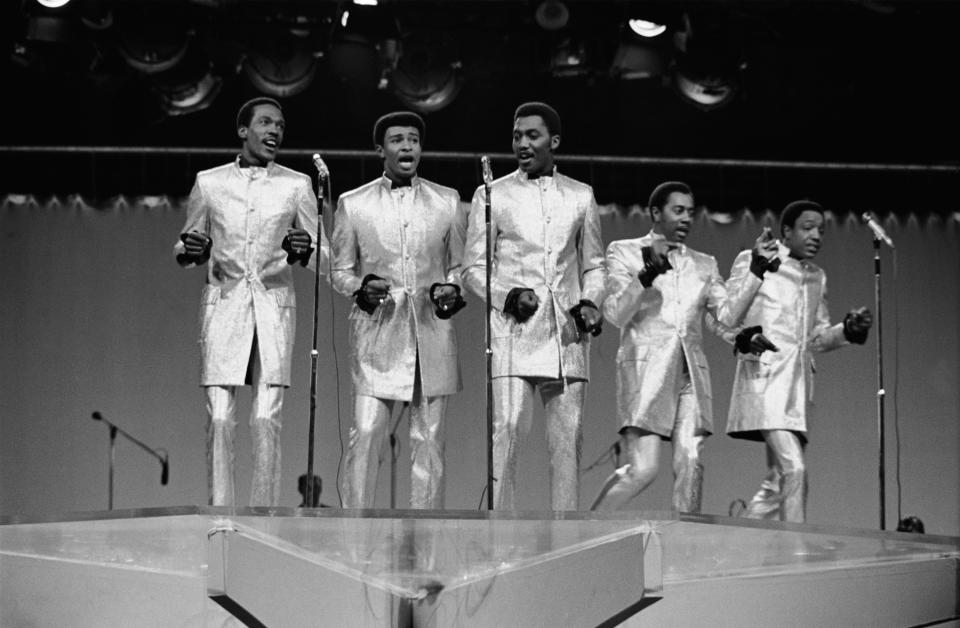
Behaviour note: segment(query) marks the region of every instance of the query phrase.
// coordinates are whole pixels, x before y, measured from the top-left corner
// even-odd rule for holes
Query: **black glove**
[[[431,285],[429,292],[431,301],[435,304],[435,313],[437,317],[442,320],[446,320],[451,318],[455,314],[466,306],[466,301],[462,298],[460,288],[457,284],[441,283],[438,282]],[[451,302],[441,302],[440,298],[435,293],[437,289],[444,286],[449,286],[455,289],[456,293],[455,299]]]
[[[367,314],[372,314],[381,303],[388,293],[372,289],[368,285],[371,281],[378,280],[383,280],[383,278],[373,274],[369,274],[364,277],[360,288],[354,292],[355,301],[358,307]]]
[[[185,266],[191,264],[201,265],[207,262],[210,258],[212,245],[212,239],[207,236],[195,231],[180,234],[180,239],[183,243],[185,247],[185,252],[177,255],[176,260],[180,265]]]
[[[735,351],[744,354],[750,354],[759,355],[768,350],[776,352],[780,350],[763,335],[761,326],[754,326],[745,328],[738,333],[735,340]]]
[[[578,304],[572,307],[569,311],[574,318],[575,323],[578,329],[582,333],[590,333],[595,337],[600,335],[602,331],[602,316],[598,318],[596,323],[588,327],[582,315],[582,308],[586,306],[591,307],[599,311],[599,309],[590,299],[581,299]]]
[[[872,314],[866,307],[861,309],[848,312],[845,317],[843,323],[843,332],[845,337],[849,342],[857,344],[864,344],[868,337],[869,330],[872,325]]]
[[[638,279],[644,288],[649,288],[657,276],[673,268],[666,256],[663,256],[658,260],[654,258],[652,247],[646,246],[641,249],[644,266],[642,270],[638,273]]]
[[[506,298],[503,311],[512,316],[520,323],[522,323],[529,319],[538,309],[538,302],[531,306],[528,300],[520,298],[525,292],[534,292],[528,288],[518,287],[510,290]]]
[[[302,266],[306,267],[313,252],[312,239],[309,233],[304,230],[290,230],[282,241],[281,248],[288,253],[286,260],[289,266],[299,261]]]
[[[778,257],[769,259],[753,250],[751,256],[751,260],[749,270],[755,275],[762,280],[765,272],[776,272],[779,268],[782,260]]]

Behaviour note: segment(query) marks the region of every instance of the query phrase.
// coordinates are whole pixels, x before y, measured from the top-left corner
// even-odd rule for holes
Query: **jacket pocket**
[[[740,363],[738,367],[736,388],[745,393],[762,393],[766,390],[771,374],[771,364],[760,359],[762,356],[750,355],[738,355]]]
[[[284,287],[271,290],[276,299],[278,307],[283,308],[296,308],[296,297],[294,289]]]
[[[201,299],[201,305],[211,305],[215,304],[219,301],[221,294],[221,290],[219,286],[211,285],[206,285],[204,288]]]

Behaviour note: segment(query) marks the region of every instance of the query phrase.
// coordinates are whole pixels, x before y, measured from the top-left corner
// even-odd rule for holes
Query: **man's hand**
[[[763,335],[761,326],[745,327],[737,336],[735,342],[736,351],[745,354],[761,355],[765,351],[779,352],[779,349]]]
[[[641,249],[644,266],[638,274],[638,279],[645,288],[649,288],[657,276],[670,270],[673,268],[667,257],[668,251],[676,247],[676,245],[672,245],[662,240],[655,240],[650,246],[646,246]]]
[[[372,314],[380,304],[381,305],[389,296],[390,285],[382,278],[373,274],[369,274],[364,277],[361,287],[354,293],[355,301],[359,308],[368,314]]]
[[[288,253],[286,260],[288,264],[292,265],[298,261],[305,267],[308,263],[313,250],[312,243],[312,237],[306,230],[300,229],[289,229],[281,244],[281,248]]]
[[[751,253],[750,271],[755,275],[762,280],[765,272],[776,272],[780,265],[781,261],[778,255],[778,244],[769,227],[764,227],[763,231],[756,241]]]
[[[522,323],[529,319],[537,310],[539,306],[539,299],[532,289],[519,287],[511,289],[505,301],[504,312],[511,315],[520,323]]]
[[[430,289],[430,297],[435,306],[435,313],[438,318],[442,320],[449,319],[461,309],[466,306],[466,301],[462,298],[459,286],[454,284],[442,283],[434,283]]]
[[[866,306],[847,312],[843,322],[843,332],[845,337],[849,342],[857,344],[864,344],[867,339],[869,330],[872,326],[873,319],[871,311]]]
[[[191,264],[202,265],[209,259],[212,246],[212,240],[207,236],[197,231],[191,231],[180,235],[180,239],[184,246],[185,252],[177,255],[176,258],[178,263],[184,266]]]
[[[577,305],[570,309],[577,327],[581,333],[590,333],[594,336],[598,336],[602,331],[602,316],[596,305],[591,301],[587,299],[581,299]]]

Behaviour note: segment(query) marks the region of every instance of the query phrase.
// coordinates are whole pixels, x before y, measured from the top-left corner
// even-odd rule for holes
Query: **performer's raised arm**
[[[824,231],[824,210],[819,204],[807,200],[790,203],[782,213],[776,258],[769,260],[765,277],[745,314],[736,336],[737,363],[726,433],[737,438],[765,441],[767,450],[767,476],[747,506],[743,516],[801,522],[805,520],[806,501],[804,448],[807,442],[807,425],[814,409],[812,393],[814,374],[812,353],[831,350],[851,342],[863,342],[872,323],[870,312],[864,308],[850,312],[842,323],[831,324],[827,305],[826,274],[811,261],[820,250]],[[751,253],[745,250],[736,258],[727,287],[733,289],[747,276]]]

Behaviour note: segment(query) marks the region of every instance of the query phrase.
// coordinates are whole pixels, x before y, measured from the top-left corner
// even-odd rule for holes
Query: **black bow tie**
[[[391,179],[391,189],[395,189],[407,187],[407,188],[411,187],[411,180],[395,181]]]

